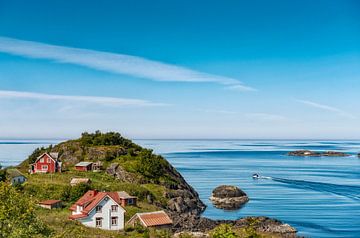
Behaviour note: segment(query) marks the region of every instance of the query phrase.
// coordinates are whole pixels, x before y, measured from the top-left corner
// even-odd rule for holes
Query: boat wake
[[[298,180],[288,179],[273,177],[259,176],[259,179],[270,179],[277,182],[289,185],[292,187],[296,187],[302,189],[307,189],[322,192],[332,193],[333,194],[349,198],[355,200],[359,201],[360,199],[360,186],[343,185],[328,183],[318,182],[314,182],[302,180]]]

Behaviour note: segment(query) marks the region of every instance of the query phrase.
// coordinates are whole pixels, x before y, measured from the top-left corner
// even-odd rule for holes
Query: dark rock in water
[[[351,155],[341,152],[334,151],[318,152],[307,150],[296,150],[298,151],[293,151],[288,153],[289,156],[308,156],[312,157],[319,156],[336,157],[344,157],[349,156]]]
[[[308,150],[296,150],[298,151],[293,151],[288,153],[289,156],[321,156],[321,153]]]
[[[249,201],[247,194],[235,186],[225,185],[221,185],[213,190],[212,195],[210,198],[215,207],[222,209],[229,210],[233,210],[238,209],[247,202]]]
[[[322,156],[335,157],[344,157],[349,156],[351,155],[341,152],[332,151],[328,151],[323,153],[322,152]]]

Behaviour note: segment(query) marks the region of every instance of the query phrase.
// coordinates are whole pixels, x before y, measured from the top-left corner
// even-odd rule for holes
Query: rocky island
[[[349,156],[351,155],[343,152],[331,151],[320,152],[308,150],[297,150],[288,153],[289,156],[299,156],[318,157],[322,156],[331,157],[344,157]]]
[[[238,209],[242,206],[247,202],[249,201],[247,194],[235,186],[225,185],[221,185],[214,189],[210,198],[215,207],[226,210],[234,210]]]
[[[149,237],[167,237],[180,232],[193,232],[207,236],[221,225],[230,226],[242,237],[246,235],[260,234],[264,237],[296,237],[296,230],[292,227],[277,220],[264,217],[248,217],[237,220],[213,220],[200,216],[206,207],[199,197],[198,193],[189,185],[178,171],[163,157],[155,154],[150,150],[142,147],[123,137],[118,133],[102,133],[98,131],[94,133],[83,133],[80,139],[66,141],[54,146],[36,149],[18,168],[24,173],[29,170],[29,165],[33,163],[37,157],[45,152],[58,154],[63,167],[63,172],[55,174],[34,174],[28,176],[28,182],[21,187],[22,196],[36,203],[41,200],[48,199],[55,199],[62,200],[65,208],[57,211],[46,211],[42,209],[36,209],[35,215],[48,227],[49,236],[74,237],[114,237],[114,233],[85,227],[67,219],[69,206],[90,188],[102,191],[118,191],[123,190],[139,199],[136,207],[126,208],[126,221],[137,212],[149,212],[161,209],[169,215],[173,222],[171,228],[165,236],[162,232],[137,229],[126,229],[116,233],[116,237],[147,237],[144,233],[156,234]],[[238,207],[248,201],[246,194],[236,187],[223,186],[214,190],[214,199],[226,197],[237,202],[227,204],[224,208]],[[83,172],[74,170],[74,165],[83,161],[101,162],[103,169],[99,172]],[[86,185],[70,187],[69,181],[73,178],[79,176],[91,179],[91,185]]]

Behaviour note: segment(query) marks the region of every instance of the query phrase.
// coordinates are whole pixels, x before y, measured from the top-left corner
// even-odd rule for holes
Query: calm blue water
[[[360,149],[360,141],[256,141],[234,140],[136,140],[136,142],[146,147],[152,148],[157,153],[164,155],[181,173],[185,178],[199,193],[201,198],[208,206],[203,215],[210,218],[219,219],[235,219],[245,216],[267,216],[279,219],[299,229],[299,234],[308,237],[360,237],[360,160],[355,155]],[[212,189],[221,184],[229,184],[238,186],[250,196],[250,202],[240,210],[230,212],[217,209],[212,206],[208,199],[211,194]],[[21,144],[7,143],[0,141],[0,163],[6,166],[16,164],[23,160],[34,148],[55,142],[38,142],[34,144],[30,141]],[[352,157],[336,158],[327,158],[317,157],[307,158],[286,156],[286,152],[299,149],[308,149],[321,151],[330,150],[342,151],[352,153]],[[253,180],[251,176],[255,172],[272,179]]]

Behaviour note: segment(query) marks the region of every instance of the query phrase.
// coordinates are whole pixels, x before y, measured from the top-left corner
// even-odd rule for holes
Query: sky
[[[163,1],[92,1],[0,0],[0,139],[60,138],[76,138],[83,131],[117,131],[130,138],[209,139],[360,139],[360,2],[355,0],[326,0],[222,1],[191,1],[185,0]]]

